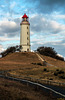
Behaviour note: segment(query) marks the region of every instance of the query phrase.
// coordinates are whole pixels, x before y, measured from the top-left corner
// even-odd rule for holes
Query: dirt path
[[[37,53],[36,54],[40,60],[44,62],[44,61],[41,56]]]

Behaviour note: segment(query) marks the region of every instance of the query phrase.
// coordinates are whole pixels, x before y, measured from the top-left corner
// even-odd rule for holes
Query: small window
[[[29,49],[26,50],[29,51]]]
[[[28,36],[27,39],[28,41]]]
[[[28,46],[28,43],[27,44]]]
[[[28,30],[28,27],[27,28]]]
[[[28,32],[27,33],[28,35]]]

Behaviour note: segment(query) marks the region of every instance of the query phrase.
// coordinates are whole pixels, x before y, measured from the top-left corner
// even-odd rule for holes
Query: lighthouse
[[[29,19],[27,15],[25,13],[22,18],[22,22],[20,24],[21,28],[20,37],[20,48],[21,46],[20,51],[22,52],[26,52],[24,51],[29,52],[30,52],[30,24],[28,19]]]

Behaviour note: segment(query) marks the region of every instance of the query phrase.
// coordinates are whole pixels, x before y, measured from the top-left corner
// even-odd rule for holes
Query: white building
[[[27,51],[27,52],[31,51],[30,48],[30,24],[28,20],[28,17],[25,13],[22,18],[22,22],[20,23],[21,27],[20,40],[21,52]]]

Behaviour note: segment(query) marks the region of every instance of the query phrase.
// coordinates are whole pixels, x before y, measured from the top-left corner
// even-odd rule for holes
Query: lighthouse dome
[[[28,22],[28,17],[25,13],[22,18],[22,23],[21,21],[20,25],[25,24],[30,25],[29,20]]]
[[[28,17],[25,13],[22,18],[28,18]]]

